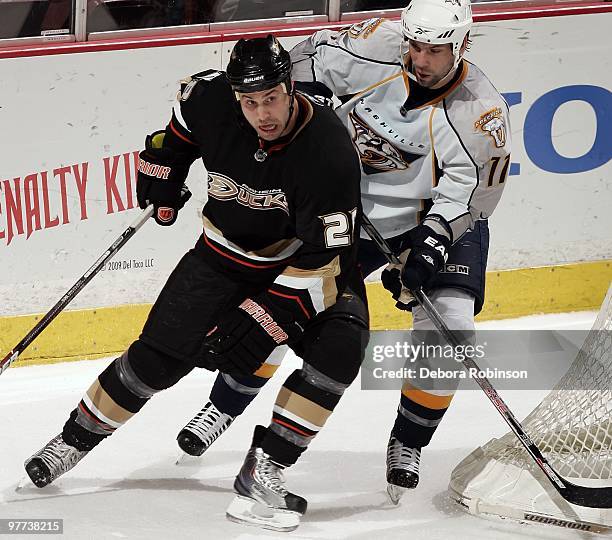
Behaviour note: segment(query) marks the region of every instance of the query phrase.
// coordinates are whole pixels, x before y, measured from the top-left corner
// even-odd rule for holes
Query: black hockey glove
[[[381,280],[383,287],[391,293],[394,300],[396,300],[396,308],[403,310],[410,311],[412,303],[415,299],[406,288],[402,285],[401,278],[401,272],[406,259],[410,250],[408,249],[403,252],[399,257],[401,264],[388,264],[381,274]]]
[[[291,319],[288,313],[273,306],[264,293],[253,298],[247,298],[236,308],[225,314],[204,340],[201,357],[197,362],[198,366],[220,371],[232,375],[251,375],[258,370],[276,347],[298,337],[302,331],[301,327]]]
[[[187,189],[182,190],[191,162],[187,156],[170,148],[163,148],[164,131],[158,131],[146,137],[145,149],[139,153],[138,173],[136,189],[139,207],[144,209],[150,204],[154,205],[154,218],[157,223],[164,226],[172,225],[176,220],[178,212],[192,195]]]
[[[401,273],[401,283],[409,290],[414,290],[431,285],[437,273],[443,268],[448,256],[448,251],[452,243],[452,233],[449,225],[441,216],[431,215],[409,232],[409,245],[410,249]]]

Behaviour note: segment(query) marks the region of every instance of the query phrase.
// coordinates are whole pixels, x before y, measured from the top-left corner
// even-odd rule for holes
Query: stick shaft
[[[121,234],[111,245],[59,300],[0,362],[0,375],[14,362],[18,359],[20,355],[73,299],[114,256],[153,214],[153,206],[150,206],[143,211],[133,223],[124,230]]]

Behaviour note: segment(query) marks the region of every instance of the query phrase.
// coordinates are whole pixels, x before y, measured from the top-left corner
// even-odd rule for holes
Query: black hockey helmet
[[[234,92],[244,93],[257,92],[272,88],[284,82],[287,93],[291,93],[290,75],[292,66],[289,53],[283,47],[275,36],[269,34],[266,38],[240,39],[234,47],[226,71],[226,75]]]

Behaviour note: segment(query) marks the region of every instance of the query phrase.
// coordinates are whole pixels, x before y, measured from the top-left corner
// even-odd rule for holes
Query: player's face
[[[447,75],[452,68],[454,61],[451,44],[429,44],[418,42],[413,40],[409,40],[409,47],[407,55],[411,62],[412,72],[421,86],[428,88],[434,87],[437,83]],[[405,64],[408,58],[404,58]]]
[[[291,97],[287,94],[283,85],[279,85],[271,89],[263,91],[244,94],[240,94],[240,106],[245,117],[251,126],[256,130],[259,137],[264,140],[271,141],[279,138],[283,133],[288,123],[289,118]]]

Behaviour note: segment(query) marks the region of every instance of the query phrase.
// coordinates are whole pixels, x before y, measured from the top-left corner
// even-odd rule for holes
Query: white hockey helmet
[[[409,0],[408,4],[403,10],[401,16],[402,33],[405,40],[412,40],[432,44],[451,44],[453,55],[455,60],[453,68],[457,66],[461,58],[460,50],[466,36],[470,31],[473,21],[470,0]]]

